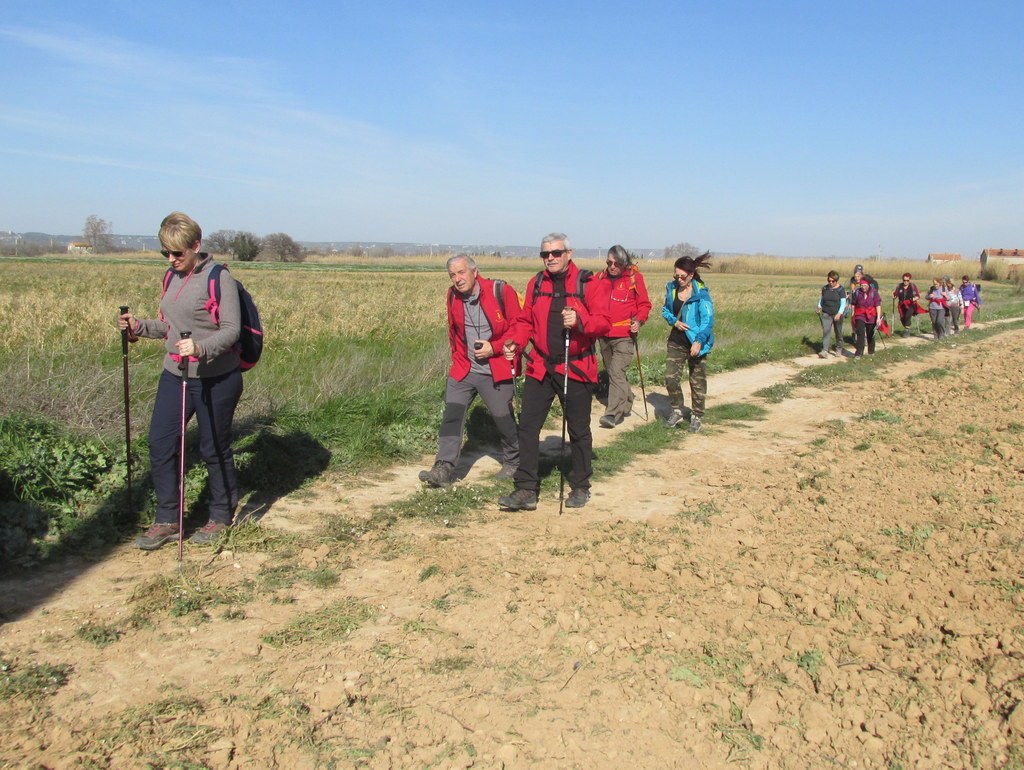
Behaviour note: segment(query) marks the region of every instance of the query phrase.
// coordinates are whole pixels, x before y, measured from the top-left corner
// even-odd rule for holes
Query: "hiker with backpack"
[[[943,277],[943,282],[946,289],[947,303],[946,326],[946,335],[957,334],[960,329],[960,320],[962,311],[963,301],[959,287],[955,283],[949,275]]]
[[[912,276],[909,272],[902,275],[901,282],[894,290],[892,295],[897,301],[898,312],[903,329],[902,335],[905,339],[910,336],[910,328],[917,314],[926,312],[918,303],[920,296],[918,288],[912,281]]]
[[[973,283],[968,275],[963,275],[961,281],[960,293],[963,304],[964,324],[964,329],[971,329],[973,316],[976,309],[980,307],[981,301],[980,286]]]
[[[583,507],[589,502],[592,470],[591,402],[597,379],[596,341],[610,331],[610,321],[599,301],[598,289],[588,271],[580,270],[572,260],[573,251],[568,237],[561,233],[551,233],[542,239],[540,256],[544,261],[544,269],[535,275],[528,284],[523,311],[512,325],[503,342],[506,358],[518,354],[532,341],[523,391],[519,430],[520,463],[514,478],[515,490],[497,501],[502,508],[513,510],[533,510],[537,508],[540,484],[539,469],[539,436],[554,399],[559,398],[571,441],[571,469],[562,479],[568,478],[571,490],[565,505],[571,508]]]
[[[632,255],[619,244],[608,249],[605,270],[595,275],[594,279],[611,324],[611,330],[598,341],[609,384],[606,410],[599,423],[603,428],[613,428],[631,414],[634,396],[626,374],[635,354],[636,335],[649,316],[652,307],[642,274],[632,260]]]
[[[451,361],[445,392],[445,407],[439,432],[438,449],[432,469],[419,472],[419,479],[432,487],[448,487],[454,479],[455,468],[461,453],[464,427],[468,410],[477,395],[482,398],[493,418],[501,436],[502,465],[495,477],[501,479],[512,478],[519,465],[518,429],[513,408],[514,377],[519,361],[506,359],[498,341],[508,330],[511,323],[520,313],[520,301],[514,289],[504,281],[488,279],[480,275],[475,259],[466,254],[459,254],[446,261],[451,286],[447,291],[446,302]]]
[[[133,342],[142,337],[164,340],[165,352],[149,430],[150,471],[156,498],[155,522],[135,543],[142,550],[154,550],[180,537],[179,508],[183,466],[180,450],[182,426],[194,414],[198,423],[201,456],[207,467],[209,478],[208,522],[189,538],[194,543],[210,543],[231,526],[239,497],[231,442],[234,413],[243,390],[239,341],[242,325],[242,315],[239,285],[224,267],[217,272],[220,292],[215,314],[208,279],[216,264],[210,255],[201,251],[202,230],[198,224],[182,212],[172,212],[162,221],[159,232],[163,255],[168,261],[158,319],[138,319],[128,311],[118,316],[118,325]]]
[[[853,324],[855,340],[855,349],[854,358],[857,359],[863,356],[866,344],[868,354],[873,355],[875,351],[875,329],[882,320],[882,302],[877,288],[872,286],[868,277],[862,277],[857,290],[853,294],[851,300],[853,307]]]
[[[826,358],[829,353],[836,357],[843,354],[842,327],[847,301],[845,289],[839,283],[839,273],[832,269],[827,275],[827,283],[821,288],[821,295],[816,310],[819,315],[822,328],[822,346],[818,354],[819,358]],[[835,342],[833,347],[831,343],[833,335]]]
[[[673,428],[689,418],[689,432],[695,433],[701,430],[705,407],[707,388],[706,358],[714,344],[713,326],[714,322],[713,305],[710,294],[699,273],[700,269],[710,267],[710,251],[698,257],[680,257],[674,264],[674,279],[666,284],[666,296],[661,315],[671,328],[667,343],[665,382],[672,410],[666,422],[666,427]],[[688,368],[692,408],[687,410],[681,384],[684,361]]]
[[[945,337],[948,333],[946,322],[946,310],[948,302],[944,281],[937,277],[932,280],[932,285],[925,297],[928,303],[928,310],[930,315],[934,340],[939,340]]]

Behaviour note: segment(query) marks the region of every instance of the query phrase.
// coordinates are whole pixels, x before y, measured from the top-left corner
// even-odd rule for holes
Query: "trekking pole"
[[[640,383],[645,410],[645,421],[649,421],[649,413],[645,389],[642,366],[638,341],[638,334],[631,332],[630,335],[634,344],[635,349]]]
[[[515,417],[517,412],[518,390],[517,373],[514,359],[510,362],[513,385],[513,400],[512,404],[513,410],[513,417]]]
[[[129,333],[127,328],[121,331],[121,335],[123,370],[123,382],[125,425],[126,457],[126,481],[128,513],[130,518],[133,514],[132,491],[131,427],[130,414],[129,365],[128,353]],[[120,306],[120,315],[125,315],[129,310],[129,306]]]
[[[183,525],[185,501],[185,437],[187,417],[186,405],[188,380],[188,356],[182,356],[179,362],[179,368],[182,380],[181,403],[181,427],[179,450],[179,475],[178,560],[181,563],[183,556]],[[183,331],[180,339],[188,339],[191,335],[191,331]]]
[[[564,365],[565,363],[563,382],[562,416],[561,441],[559,458],[560,480],[559,507],[559,515],[562,516],[564,505],[564,487],[565,483],[564,462],[564,453],[566,438],[566,422],[567,398],[569,363],[569,345],[570,333],[568,328],[563,330],[564,344]]]
[[[892,300],[892,316],[895,320],[897,318],[896,311],[896,297],[894,296]],[[902,325],[903,317],[902,312],[899,318]]]

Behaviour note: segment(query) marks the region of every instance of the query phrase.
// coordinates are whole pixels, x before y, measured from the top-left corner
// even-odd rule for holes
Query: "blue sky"
[[[181,208],[210,231],[229,229],[288,233],[299,240],[407,241],[466,244],[532,244],[550,230],[565,230],[579,247],[660,248],[683,240],[719,252],[923,258],[930,251],[978,252],[985,247],[1024,248],[1024,72],[1019,58],[1024,2],[646,2],[634,9],[612,2],[261,2],[63,2],[7,0],[0,22],[0,71],[4,72],[0,118],[0,229],[74,234],[91,213],[110,220],[116,233],[153,234],[165,213]]]

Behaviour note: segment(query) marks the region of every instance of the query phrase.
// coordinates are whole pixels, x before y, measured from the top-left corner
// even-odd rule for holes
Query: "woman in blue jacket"
[[[677,427],[686,417],[685,412],[689,411],[689,432],[694,433],[701,429],[701,419],[704,415],[707,387],[706,358],[714,343],[713,328],[713,306],[710,294],[698,271],[710,267],[710,251],[700,256],[679,258],[674,265],[674,279],[667,284],[662,316],[671,328],[667,344],[665,379],[672,411],[666,423],[667,427]],[[692,409],[686,410],[681,381],[684,361],[688,367]]]

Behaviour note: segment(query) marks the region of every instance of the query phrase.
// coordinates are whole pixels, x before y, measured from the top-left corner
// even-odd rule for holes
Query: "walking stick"
[[[131,445],[130,397],[129,382],[129,364],[128,353],[129,333],[127,328],[121,331],[123,371],[124,411],[125,417],[126,467],[127,504],[129,517],[133,516],[132,491],[132,468]],[[129,306],[120,306],[120,315],[125,315],[129,310]]]
[[[185,437],[187,417],[186,405],[188,380],[188,356],[182,356],[179,365],[182,381],[181,404],[181,428],[179,450],[179,475],[178,560],[181,563],[183,556],[183,525],[185,501]],[[181,339],[187,339],[191,336],[191,332],[185,331],[181,333]]]
[[[896,297],[894,296],[892,300],[892,316],[895,320],[897,318],[896,311]],[[899,319],[902,325],[903,321],[903,317],[901,312]]]
[[[631,332],[630,335],[634,344],[636,354],[639,377],[642,394],[645,410],[645,421],[649,421],[649,412],[647,403],[641,360],[638,342],[638,334]]]
[[[564,453],[566,438],[566,424],[567,396],[569,365],[569,345],[570,333],[568,328],[563,330],[564,344],[564,363],[565,365],[563,383],[562,415],[561,442],[559,459],[560,479],[559,508],[559,515],[563,515],[564,501],[564,487],[565,483],[564,462]]]

